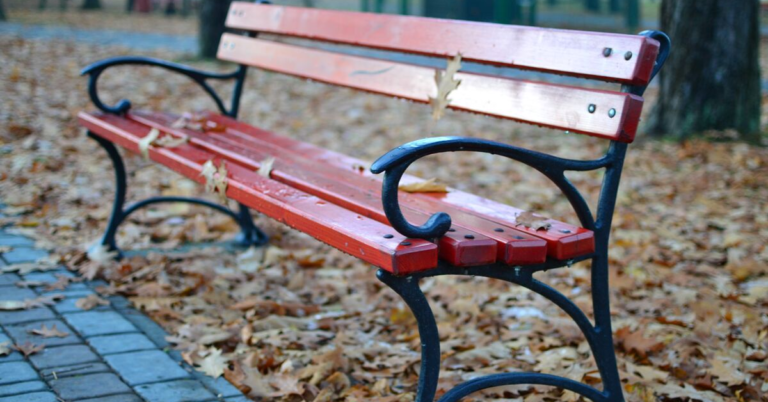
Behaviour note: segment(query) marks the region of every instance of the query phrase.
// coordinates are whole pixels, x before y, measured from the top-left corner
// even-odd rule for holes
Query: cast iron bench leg
[[[473,393],[484,389],[507,385],[527,384],[553,386],[572,391],[595,402],[625,402],[614,352],[610,321],[609,293],[606,256],[600,252],[592,261],[593,308],[596,324],[593,326],[586,314],[564,295],[548,285],[533,278],[533,273],[553,267],[544,265],[525,268],[491,265],[466,269],[442,265],[438,269],[408,276],[396,276],[384,270],[378,270],[377,278],[398,293],[409,307],[417,320],[421,342],[422,356],[417,402],[432,402],[435,396],[440,368],[440,354],[439,335],[434,316],[425,296],[419,287],[420,278],[447,275],[460,275],[484,277],[498,279],[522,286],[546,298],[559,307],[571,317],[583,333],[591,349],[603,382],[603,391],[567,378],[547,374],[518,372],[482,376],[465,382],[453,388],[440,398],[438,402],[456,402]]]
[[[236,221],[242,232],[238,235],[237,244],[243,246],[256,246],[265,244],[269,239],[262,231],[255,226],[249,210],[246,206],[239,204],[239,210],[235,212],[225,206],[202,199],[188,197],[166,196],[149,198],[124,207],[127,188],[127,178],[124,164],[118,151],[113,143],[98,136],[89,131],[88,136],[96,141],[107,153],[112,162],[115,173],[116,189],[114,202],[107,228],[99,244],[107,247],[109,251],[117,251],[117,258],[122,258],[122,251],[117,247],[116,240],[117,228],[129,215],[138,210],[149,205],[161,203],[182,202],[205,206],[226,214]]]

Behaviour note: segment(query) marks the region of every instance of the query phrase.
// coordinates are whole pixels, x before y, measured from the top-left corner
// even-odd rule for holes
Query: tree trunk
[[[38,4],[38,9],[41,10],[45,10],[47,5],[47,0],[40,0]]]
[[[82,9],[87,10],[102,9],[101,5],[100,0],[84,0],[83,4]]]
[[[135,0],[127,0],[126,5],[126,12],[128,13],[132,13],[134,10],[135,4]]]
[[[599,12],[600,10],[600,0],[586,0],[584,1],[586,10],[593,12]]]
[[[203,0],[201,4],[199,32],[200,36],[200,56],[206,58],[215,58],[218,49],[221,36],[224,32],[225,26],[224,26],[231,0]]]
[[[614,14],[620,13],[622,10],[622,3],[625,1],[619,0],[610,0],[609,3],[609,11]]]
[[[0,0],[0,21],[6,21],[7,19],[4,7],[3,0]]]
[[[759,62],[759,0],[663,0],[660,26],[673,40],[672,53],[661,75],[660,97],[655,109],[651,126],[655,135],[665,135],[679,139],[684,139],[707,130],[734,129],[740,133],[742,139],[756,139],[759,134],[761,105],[761,88]]]

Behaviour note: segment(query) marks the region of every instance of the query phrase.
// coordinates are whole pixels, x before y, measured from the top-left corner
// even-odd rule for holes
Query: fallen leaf
[[[443,72],[439,70],[435,71],[435,80],[437,87],[437,96],[434,98],[429,98],[432,109],[432,118],[436,121],[443,117],[444,111],[448,106],[450,102],[448,97],[452,91],[458,88],[461,82],[460,80],[455,80],[454,77],[455,73],[461,68],[461,63],[462,57],[460,53],[448,62],[447,69]]]
[[[398,186],[400,190],[410,193],[446,193],[448,192],[446,184],[437,183],[435,178],[431,178],[431,179],[421,182],[402,185]]]
[[[9,355],[11,353],[10,342],[2,342],[4,343],[0,343],[0,357]]]
[[[273,168],[274,162],[275,162],[275,158],[274,157],[270,157],[260,162],[260,167],[257,172],[260,175],[267,178],[270,178],[270,174]]]
[[[166,135],[151,143],[154,145],[166,148],[172,148],[180,146],[189,142],[189,137],[185,136],[181,137],[177,137],[170,135]]]
[[[206,180],[205,187],[205,192],[212,193],[218,191],[218,195],[220,202],[225,204],[227,202],[226,191],[228,182],[227,181],[227,177],[228,173],[225,166],[225,164],[222,160],[218,170],[211,159],[204,164],[201,174]]]
[[[154,141],[160,136],[160,131],[153,127],[147,135],[138,142],[139,150],[141,154],[145,160],[149,160],[149,148]]]
[[[106,306],[111,304],[108,300],[100,298],[98,295],[92,294],[84,298],[78,299],[75,303],[76,307],[85,310],[90,310],[96,307],[101,305]]]
[[[55,323],[50,329],[44,324],[42,324],[41,328],[37,329],[27,330],[31,334],[41,336],[45,338],[49,338],[56,337],[65,338],[71,334],[64,332],[58,330]]]
[[[210,348],[208,356],[199,361],[197,370],[204,373],[210,377],[217,378],[223,375],[225,370],[226,369],[231,358],[222,356],[222,351],[217,348]]]
[[[516,226],[522,225],[527,228],[531,228],[537,231],[542,230],[549,230],[551,227],[551,223],[547,222],[549,219],[531,212],[525,211],[516,216]]]
[[[28,341],[23,344],[19,345],[19,344],[14,345],[12,348],[22,353],[26,357],[31,356],[29,355],[35,354],[41,351],[45,348],[45,345],[36,345]]]
[[[27,305],[25,301],[2,300],[1,302],[0,300],[0,310],[5,311],[10,311],[21,310],[26,309]]]

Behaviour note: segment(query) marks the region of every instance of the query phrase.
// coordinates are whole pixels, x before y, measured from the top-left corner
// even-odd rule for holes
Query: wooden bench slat
[[[430,269],[436,267],[438,255],[437,246],[430,242],[418,239],[407,239],[388,226],[345,209],[274,180],[263,177],[248,168],[230,162],[226,164],[229,173],[227,196],[341,250],[376,266],[399,275]],[[80,113],[78,117],[81,124],[96,134],[134,152],[139,152],[138,142],[150,132],[148,127],[117,116]],[[149,147],[150,158],[195,181],[203,183],[201,175],[203,164],[211,159],[220,164],[222,158],[186,143],[176,148],[163,148]],[[383,236],[389,234],[393,237],[388,239]],[[411,245],[403,245],[406,240]]]
[[[631,94],[590,89],[465,73],[456,73],[455,78],[461,80],[459,87],[450,93],[450,108],[482,114],[625,142],[632,142],[636,133],[643,104],[643,98]],[[341,54],[230,34],[224,34],[218,54],[221,59],[322,82],[425,103],[438,95],[434,69],[425,67]],[[594,112],[590,112],[590,105],[594,105]]]
[[[540,258],[537,249],[537,243],[531,243],[530,239],[537,238],[547,242],[546,254],[553,258],[564,260],[589,254],[594,251],[594,236],[592,231],[552,219],[546,220],[552,227],[547,231],[538,231],[518,225],[515,219],[510,218],[524,211],[471,194],[452,189],[446,194],[410,193],[400,192],[401,206],[431,214],[436,211],[448,212],[458,226],[469,228],[493,239],[500,243],[498,260],[513,264],[529,264]],[[287,151],[297,155],[297,159],[304,159],[323,163],[312,164],[312,170],[316,172],[342,176],[356,187],[363,188],[378,196],[381,190],[381,177],[372,174],[366,169],[361,171],[358,167],[367,165],[363,161],[285,136],[275,134],[215,113],[206,113],[204,117],[228,128],[227,133],[237,136],[238,140],[252,142],[254,146],[276,154]],[[412,182],[422,180],[405,174],[402,182]],[[487,211],[495,208],[502,212],[492,214]],[[461,208],[466,204],[471,204],[472,208]],[[503,228],[504,232],[496,232],[495,228]]]
[[[427,18],[254,4],[242,2],[233,2],[225,25],[232,28],[396,51],[441,57],[452,57],[459,53],[467,60],[504,66],[580,76],[635,85],[648,84],[659,48],[659,42],[642,36],[574,31]],[[606,58],[604,49],[612,49]],[[627,52],[632,52],[627,61]]]
[[[192,137],[197,145],[256,170],[260,167],[259,161],[272,157],[276,158],[271,175],[275,179],[381,222],[389,224],[381,205],[381,182],[374,178],[361,176],[359,171],[343,170],[307,161],[300,155],[281,148],[272,144],[229,136],[225,133],[212,131],[204,134],[190,130],[171,129],[174,117],[167,114],[140,112],[130,113],[129,118],[165,131],[169,131]],[[495,232],[499,225],[468,214],[459,213],[454,226],[456,230],[439,239],[440,258],[457,266],[468,266],[486,264],[498,260],[510,264],[528,264],[545,262],[546,256],[546,242],[538,238],[524,234],[510,228],[504,233]],[[403,212],[408,220],[420,225],[431,215],[403,204]],[[473,236],[468,240],[467,235]]]

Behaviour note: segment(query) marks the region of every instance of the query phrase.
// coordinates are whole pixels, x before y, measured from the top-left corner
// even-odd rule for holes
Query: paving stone
[[[105,281],[103,280],[94,280],[92,281],[84,281],[83,283],[87,286],[93,289],[95,289],[99,287],[106,287],[110,285]]]
[[[236,388],[228,381],[223,377],[221,377],[214,379],[201,373],[196,371],[195,375],[199,381],[200,381],[217,396],[226,398],[229,397],[242,396],[242,392]]]
[[[244,396],[239,396],[241,397],[226,398],[225,401],[226,402],[253,402]]]
[[[164,329],[151,319],[142,313],[136,310],[131,309],[123,312],[124,317],[132,323],[161,349],[169,347],[170,345],[165,338],[168,334],[164,330]]]
[[[59,367],[41,370],[40,374],[46,381],[73,376],[78,376],[97,373],[110,372],[110,368],[105,363],[86,363],[69,366]]]
[[[23,400],[24,395],[18,395],[21,394],[28,393],[38,391],[45,391],[49,390],[48,386],[44,382],[37,380],[38,381],[21,382],[5,385],[0,385],[0,397],[8,396],[13,395],[17,395],[20,399],[20,401]]]
[[[106,336],[102,336],[89,338],[88,342],[97,353],[104,355],[145,350],[152,349],[156,349],[156,345],[148,338],[142,334],[137,333],[133,334],[126,334]]]
[[[75,312],[84,312],[86,311],[76,306],[77,301],[81,298],[77,297],[69,297],[71,298],[66,298],[56,303],[52,308],[60,314],[63,314]],[[110,306],[98,306],[88,311],[106,311],[111,310]]]
[[[180,366],[180,365],[164,352],[157,350],[148,351],[134,352],[105,356],[104,360],[116,371],[131,385],[137,385],[160,381],[187,378],[191,375]]]
[[[7,263],[12,264],[20,263],[35,262],[48,256],[49,254],[46,250],[36,249],[28,247],[16,247],[10,251],[3,254],[3,258]]]
[[[62,399],[67,400],[71,400],[100,397],[119,393],[130,392],[131,390],[128,386],[121,381],[119,377],[112,373],[101,373],[88,375],[63,378],[58,380],[51,381],[51,386]]]
[[[133,394],[121,394],[119,395],[115,395],[91,399],[87,399],[78,401],[79,402],[144,402],[137,395]]]
[[[0,385],[3,385],[20,382],[39,380],[39,376],[33,367],[29,363],[22,361],[18,362],[0,363]]]
[[[114,311],[89,311],[81,313],[70,313],[64,315],[65,320],[77,331],[84,337],[132,332],[137,331],[135,327],[118,313]]]
[[[113,307],[117,309],[128,309],[132,307],[130,301],[124,297],[122,296],[111,296],[107,298],[110,302]]]
[[[54,274],[46,272],[35,272],[23,276],[25,281],[36,282],[53,283],[57,281],[58,279]]]
[[[24,236],[11,234],[7,233],[0,233],[0,246],[23,247],[33,247],[36,242],[32,239],[28,238]]]
[[[29,299],[34,299],[38,297],[37,293],[30,289],[26,288],[21,288],[14,286],[10,287],[3,287],[0,291],[0,300],[11,301],[21,301]]]
[[[9,273],[5,273],[0,275],[0,286],[14,286],[17,282],[21,281],[21,279],[18,275]],[[0,267],[2,267],[4,263],[0,263]],[[0,290],[0,295],[2,294],[2,290]]]
[[[47,307],[34,308],[36,309],[13,311],[0,311],[0,324],[7,325],[51,319],[53,319],[57,316]]]
[[[15,343],[19,344],[23,344],[28,341],[38,345],[44,345],[48,347],[55,346],[82,343],[76,333],[63,322],[59,320],[48,320],[46,321],[7,326],[6,330],[9,336],[14,339]],[[30,330],[39,329],[44,325],[50,329],[55,325],[60,332],[68,333],[68,337],[55,337],[47,338],[29,333]]]
[[[4,356],[0,356],[0,364],[13,361],[22,360],[23,358],[20,353],[13,351],[8,355]],[[9,343],[13,343],[12,339],[0,331],[0,344]]]
[[[52,348],[47,348],[40,352],[28,357],[34,366],[39,369],[43,369],[66,366],[92,362],[98,362],[100,359],[90,348],[84,345],[71,345]]]
[[[184,380],[176,381],[144,385],[137,387],[136,390],[141,396],[149,402],[194,402],[210,400],[217,398],[206,389],[198,381]]]
[[[61,402],[56,396],[56,395],[50,392],[36,392],[36,393],[23,394],[23,402]],[[13,396],[9,397],[0,397],[0,402],[22,402],[19,398],[21,396]]]

